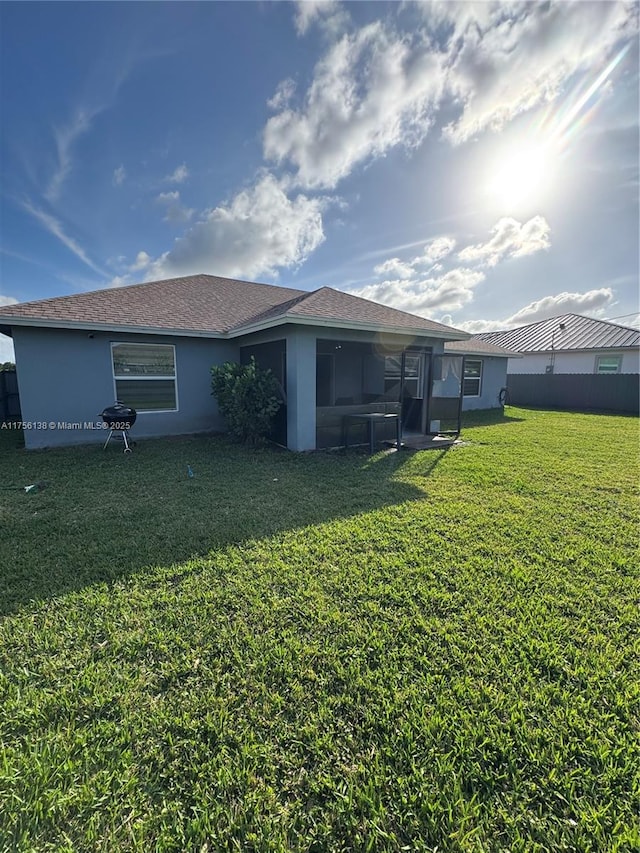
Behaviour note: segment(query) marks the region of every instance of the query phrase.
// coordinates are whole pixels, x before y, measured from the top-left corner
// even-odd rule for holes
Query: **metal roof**
[[[523,353],[557,351],[615,349],[640,346],[640,330],[622,326],[608,321],[599,320],[575,314],[566,314],[510,330],[477,334],[476,338]]]
[[[510,358],[523,358],[519,353],[475,336],[467,340],[461,341],[449,341],[445,342],[444,347],[445,352],[449,354],[455,354],[499,357]]]

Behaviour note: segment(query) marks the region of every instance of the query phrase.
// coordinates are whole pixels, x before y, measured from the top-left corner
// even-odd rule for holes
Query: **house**
[[[462,387],[463,354],[445,352],[445,344],[469,339],[463,331],[326,287],[310,292],[207,275],[197,275],[0,307],[0,332],[13,336],[26,447],[33,448],[104,440],[99,413],[116,399],[139,411],[134,430],[136,438],[224,430],[224,423],[210,390],[210,367],[228,360],[247,362],[251,357],[274,372],[283,390],[284,401],[274,439],[295,451],[340,445],[345,415],[356,413],[403,413],[404,430],[425,433],[440,429],[440,420],[458,410]],[[498,390],[485,369],[483,394],[474,396],[495,402]],[[355,424],[363,441],[366,424]]]
[[[446,354],[464,356],[463,395],[462,411],[501,408],[504,404],[504,390],[507,385],[508,362],[521,358],[519,353],[475,336],[467,340],[451,342],[446,342],[444,348]]]
[[[640,343],[640,331],[610,322],[569,313],[507,331],[483,333],[476,336],[480,340],[518,351],[522,358],[508,360],[508,384],[510,402],[514,404],[561,408],[603,410],[638,413],[639,403]]]

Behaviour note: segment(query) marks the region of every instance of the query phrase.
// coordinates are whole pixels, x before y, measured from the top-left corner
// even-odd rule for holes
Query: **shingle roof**
[[[208,275],[196,275],[186,277],[95,291],[19,304],[0,308],[0,319],[23,318],[48,321],[59,321],[60,325],[86,322],[98,326],[124,326],[160,329],[224,333],[235,326],[247,321],[256,314],[306,292],[288,288],[240,281]]]
[[[436,322],[328,287],[324,287],[295,298],[281,307],[281,312],[274,308],[252,322],[264,321],[266,315],[272,318],[284,316],[292,320],[299,319],[313,319],[335,321],[357,325],[364,324],[383,327],[392,327],[411,331],[422,330],[433,333],[449,333],[465,335],[465,333]]]
[[[495,344],[477,337],[473,337],[467,340],[459,341],[445,342],[444,346],[445,352],[453,354],[495,356],[509,358],[522,358],[520,354],[514,351]]]
[[[511,330],[477,334],[477,338],[520,352],[544,352],[552,350],[552,343],[554,351],[635,347],[640,346],[640,331],[609,322],[574,314],[565,314]]]
[[[9,326],[13,324],[42,326],[110,328],[219,335],[238,334],[262,324],[266,327],[279,322],[298,322],[329,321],[344,326],[404,330],[453,339],[467,337],[466,333],[424,318],[326,287],[311,292],[276,286],[242,281],[204,274],[23,303],[0,308],[0,323]]]

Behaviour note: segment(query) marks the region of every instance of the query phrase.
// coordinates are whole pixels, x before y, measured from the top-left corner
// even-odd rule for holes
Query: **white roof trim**
[[[494,358],[504,358],[508,359],[513,358],[522,358],[523,356],[519,353],[512,351],[510,351],[503,353],[490,352],[485,350],[460,350],[453,347],[446,349],[444,354],[461,355],[467,355],[475,357]]]
[[[393,334],[400,334],[424,337],[430,337],[447,340],[466,340],[472,337],[471,334],[458,330],[444,331],[428,329],[423,327],[408,327],[387,325],[358,321],[330,319],[326,317],[312,316],[301,317],[300,315],[287,313],[276,318],[235,328],[226,334],[229,338],[233,338],[285,324],[289,324],[360,330]]]
[[[324,317],[303,317],[285,314],[275,318],[235,328],[227,332],[222,332],[120,324],[109,324],[81,321],[67,321],[56,319],[41,319],[28,317],[8,316],[0,314],[0,325],[45,328],[55,328],[86,331],[97,331],[170,336],[199,337],[215,339],[231,339],[287,324],[304,325],[356,330],[427,337],[452,341],[469,339],[472,335],[459,330],[444,331],[417,327],[394,326],[355,321],[335,320]]]
[[[117,324],[94,323],[75,321],[49,320],[23,317],[5,316],[0,315],[0,325],[13,326],[21,326],[41,328],[54,328],[85,331],[106,332],[117,332],[130,334],[135,333],[141,334],[171,336],[200,337],[222,339],[228,337],[223,333],[214,331],[175,329],[163,327],[136,326]]]

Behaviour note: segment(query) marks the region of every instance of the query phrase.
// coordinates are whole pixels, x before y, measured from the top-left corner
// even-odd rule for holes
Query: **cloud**
[[[500,129],[521,113],[557,99],[575,73],[601,67],[616,46],[637,33],[637,15],[633,3],[454,3],[442,4],[426,3],[415,7],[424,17],[424,26],[414,26],[411,33],[399,33],[387,22],[378,21],[334,38],[314,70],[313,78],[297,109],[289,106],[293,91],[285,80],[270,103],[281,111],[269,119],[263,133],[264,158],[294,170],[292,180],[304,188],[333,188],[359,164],[384,155],[394,146],[414,147],[421,143],[442,106],[460,111],[458,117],[444,128],[444,136],[455,145],[486,131]],[[296,26],[301,34],[314,22],[323,19],[334,6],[330,3],[301,2],[297,8]]]
[[[505,258],[512,258],[525,256],[550,247],[550,228],[544,217],[538,215],[523,224],[514,219],[507,217],[500,219],[490,232],[493,236],[487,243],[468,246],[458,253],[458,258],[465,262],[478,261],[492,267]]]
[[[166,212],[163,220],[176,224],[188,222],[196,211],[194,209],[184,207],[180,202],[180,193],[176,191],[160,193],[156,198],[156,202],[166,206]]]
[[[434,109],[443,91],[444,73],[439,54],[426,42],[396,35],[386,30],[382,23],[376,21],[352,35],[346,34],[334,43],[316,66],[313,79],[300,110],[286,109],[268,120],[263,137],[264,157],[279,164],[288,163],[295,169],[294,181],[305,188],[332,188],[367,158],[383,156],[394,145],[417,146],[429,130]]]
[[[147,280],[166,277],[208,272],[233,277],[253,277],[266,274],[275,277],[278,267],[291,267],[303,262],[324,239],[321,213],[324,201],[320,199],[310,199],[301,194],[293,199],[289,198],[273,175],[268,173],[261,176],[255,185],[238,193],[227,205],[221,205],[207,212],[180,238],[176,239],[173,248],[152,262],[147,268]]]
[[[573,313],[599,316],[613,303],[614,295],[612,288],[600,288],[581,293],[577,292],[571,293],[565,292],[555,295],[547,296],[530,303],[505,319],[501,320],[473,320],[456,323],[458,327],[475,334],[492,331],[505,330],[518,327],[564,314]]]
[[[484,272],[462,268],[456,268],[439,277],[422,279],[416,278],[405,280],[388,280],[353,291],[355,295],[422,316],[430,316],[435,309],[452,311],[457,310],[472,300],[474,287],[485,279]]]
[[[12,339],[10,337],[0,334],[0,364],[7,362],[15,362],[15,353]]]
[[[57,162],[55,170],[44,193],[45,198],[51,203],[55,202],[59,197],[62,187],[72,168],[72,150],[78,138],[90,130],[93,119],[103,111],[105,107],[100,106],[92,109],[79,109],[70,123],[63,127],[54,129],[54,137],[56,146]]]
[[[611,288],[601,288],[582,293],[575,293],[563,292],[554,296],[546,296],[525,306],[509,318],[507,322],[514,326],[524,325],[561,314],[572,313],[601,313],[613,302],[613,292]]]
[[[47,231],[53,235],[67,248],[90,268],[105,278],[108,275],[90,259],[82,247],[72,238],[66,234],[60,221],[53,216],[38,208],[28,201],[24,201],[21,206],[36,219]]]
[[[147,268],[151,262],[151,257],[144,251],[140,251],[136,257],[134,264],[130,266],[131,271],[138,271]]]
[[[113,184],[116,186],[121,186],[126,178],[126,172],[124,167],[125,166],[121,165],[114,170],[113,177]]]
[[[446,4],[423,7],[427,20],[451,28],[447,48],[449,59],[447,82],[448,90],[462,106],[461,116],[444,129],[444,135],[456,145],[487,130],[498,131],[519,114],[556,99],[571,76],[577,72],[598,68],[620,40],[633,38],[637,31],[637,13],[634,3],[564,3],[526,3]]]
[[[305,34],[314,23],[318,24],[326,31],[330,33],[336,33],[344,27],[350,18],[344,8],[335,0],[299,0],[296,4],[296,11],[294,21],[296,32],[301,36]]]
[[[114,288],[126,286],[134,283],[132,276],[128,274],[122,275],[116,275],[107,283],[106,288]],[[136,269],[135,264],[130,269],[135,270]]]
[[[455,238],[447,236],[440,236],[428,241],[424,247],[423,254],[416,257],[410,261],[403,261],[396,257],[391,258],[374,267],[374,273],[379,276],[394,276],[398,278],[408,280],[425,274],[419,271],[421,267],[432,266],[431,272],[441,270],[443,266],[434,262],[444,259],[452,251],[456,244]]]
[[[410,279],[414,273],[412,266],[408,263],[403,262],[394,257],[374,267],[374,273],[377,275],[394,275],[402,279]]]
[[[164,178],[165,182],[176,183],[183,183],[189,176],[189,171],[185,163],[183,163],[175,169],[174,172]]]
[[[275,110],[281,109],[288,106],[289,102],[293,96],[296,86],[295,82],[291,78],[287,78],[279,83],[273,96],[267,101],[267,105],[270,109]]]
[[[15,356],[13,342],[11,338],[0,333],[0,364],[7,362],[15,362]],[[0,307],[17,304],[18,300],[12,297],[0,295]]]
[[[456,240],[452,237],[442,236],[429,241],[424,248],[423,255],[413,260],[413,265],[421,264],[428,265],[441,260],[451,253],[456,244]]]
[[[430,316],[435,309],[442,311],[454,311],[469,303],[473,298],[475,287],[486,278],[484,272],[463,267],[455,267],[443,273],[443,264],[456,246],[456,240],[451,236],[442,235],[427,241],[422,254],[406,262],[394,256],[374,267],[374,273],[378,276],[388,276],[384,281],[368,285],[357,291],[357,295],[420,315]],[[469,246],[461,250],[456,257],[463,261],[479,261],[489,267],[495,266],[500,260],[524,256],[549,246],[549,226],[541,216],[536,216],[523,225],[512,219],[501,219],[492,230],[492,237],[487,243]],[[431,267],[426,273],[422,271],[424,267]]]

